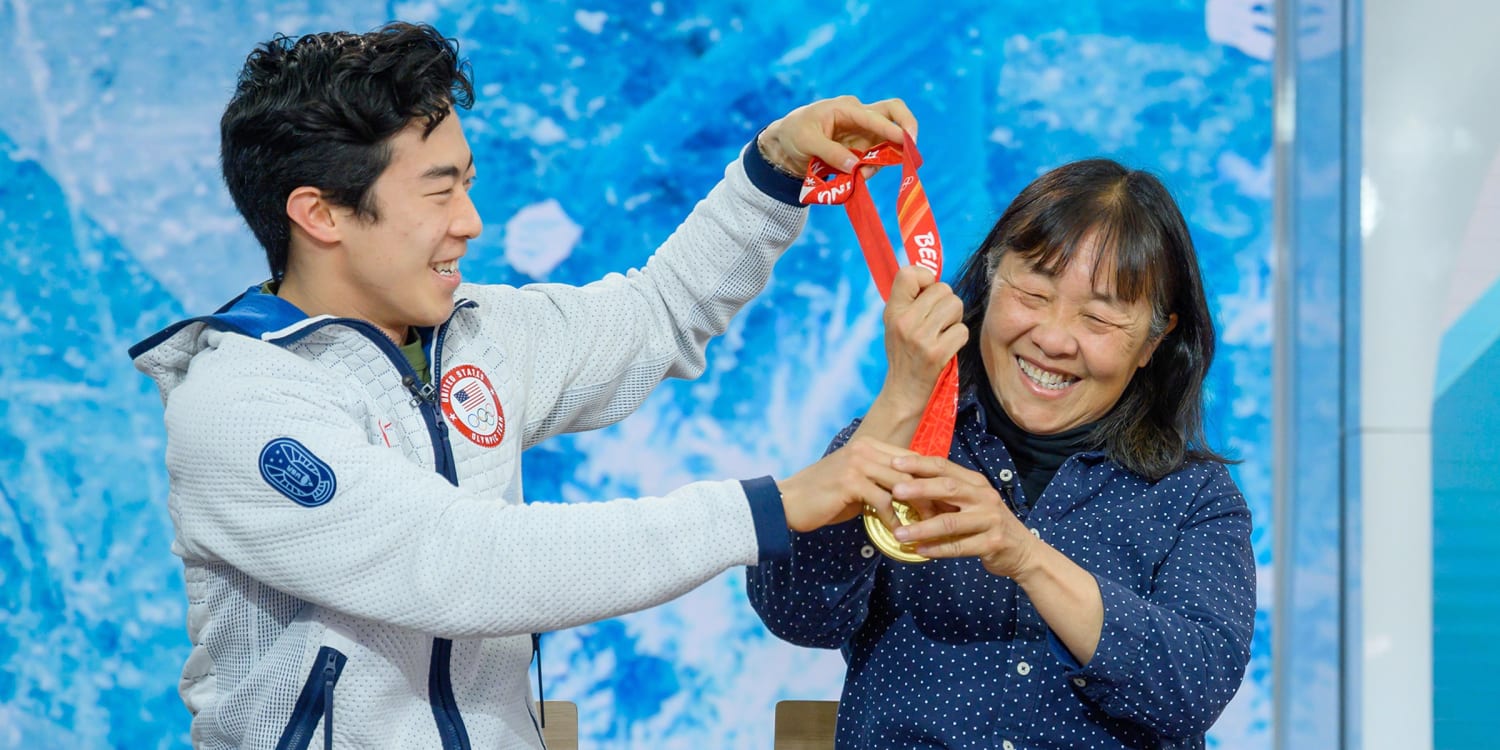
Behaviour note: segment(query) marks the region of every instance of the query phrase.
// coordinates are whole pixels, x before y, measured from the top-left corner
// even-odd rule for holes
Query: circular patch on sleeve
[[[439,391],[440,406],[445,419],[467,439],[483,447],[494,447],[503,440],[505,429],[505,418],[498,398],[486,374],[476,366],[466,364],[454,368],[446,373],[440,382]]]
[[[333,497],[336,489],[336,479],[332,468],[295,439],[283,437],[271,440],[263,447],[259,457],[259,467],[261,475],[268,484],[279,492],[295,502],[306,507],[316,507],[326,503]]]

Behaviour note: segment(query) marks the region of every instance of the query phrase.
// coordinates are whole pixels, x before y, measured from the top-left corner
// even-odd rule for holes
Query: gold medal
[[[928,562],[930,559],[915,552],[915,545],[902,543],[895,539],[891,531],[870,506],[866,505],[862,515],[866,532],[875,547],[888,557],[901,562],[914,563]],[[892,501],[892,509],[902,525],[912,524],[921,520],[909,506],[897,501]]]

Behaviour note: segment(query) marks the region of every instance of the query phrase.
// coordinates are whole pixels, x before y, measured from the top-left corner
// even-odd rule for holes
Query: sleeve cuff
[[[758,547],[758,559],[762,561],[789,558],[791,553],[790,531],[787,525],[781,494],[775,481],[769,476],[740,481],[750,506]]]
[[[764,128],[748,143],[742,152],[741,160],[746,173],[752,184],[762,192],[783,203],[797,207],[803,207],[800,198],[802,182],[800,178],[790,176],[778,169],[763,157],[756,142]]]
[[[1095,576],[1100,590],[1104,613],[1104,620],[1098,645],[1094,655],[1087,665],[1080,665],[1051,629],[1047,630],[1048,643],[1053,654],[1064,667],[1066,676],[1078,691],[1103,705],[1108,702],[1108,696],[1114,686],[1139,678],[1140,654],[1149,640],[1150,615],[1145,610],[1148,605],[1129,589],[1109,579]]]
[[[1056,635],[1050,626],[1047,630],[1047,639],[1051,652],[1068,673],[1071,674],[1083,669],[1081,665]]]

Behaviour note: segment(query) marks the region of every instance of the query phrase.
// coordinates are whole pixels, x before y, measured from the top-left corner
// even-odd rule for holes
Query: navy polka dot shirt
[[[859,520],[792,537],[792,557],[747,568],[750,601],[773,634],[801,646],[842,649],[848,668],[835,731],[837,748],[997,748],[1002,749],[1203,748],[1205,733],[1234,694],[1248,664],[1255,605],[1255,576],[1249,508],[1222,463],[1194,462],[1152,484],[1100,453],[1086,452],[1069,457],[1034,504],[1015,498],[1031,531],[1096,576],[1102,596],[1105,620],[1096,654],[1086,666],[1076,663],[1013,580],[988,573],[974,557],[907,565],[887,559],[872,547]],[[983,411],[971,394],[961,402],[950,459],[998,481],[1016,470],[1003,443],[985,429]],[[847,442],[857,422],[836,437],[830,451]]]

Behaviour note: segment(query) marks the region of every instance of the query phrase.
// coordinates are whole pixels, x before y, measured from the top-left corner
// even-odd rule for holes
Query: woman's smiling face
[[[1099,420],[1117,403],[1137,370],[1148,362],[1162,336],[1151,331],[1152,309],[1146,294],[1129,303],[1116,295],[1112,257],[1095,269],[1099,249],[1089,241],[1055,277],[1035,268],[1017,252],[1005,252],[996,269],[980,336],[980,353],[991,387],[1001,405],[1019,427],[1035,435],[1055,434]],[[1173,314],[1162,332],[1170,331],[1176,322]]]

